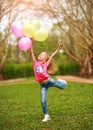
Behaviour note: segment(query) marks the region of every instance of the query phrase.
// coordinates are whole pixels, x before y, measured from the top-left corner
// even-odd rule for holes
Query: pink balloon
[[[23,37],[19,40],[18,45],[19,49],[25,51],[27,51],[29,48],[30,50],[30,48],[32,44],[32,42],[30,38],[27,37]]]
[[[24,36],[24,34],[22,32],[22,25],[18,23],[13,23],[11,26],[12,31],[14,35],[20,38]]]

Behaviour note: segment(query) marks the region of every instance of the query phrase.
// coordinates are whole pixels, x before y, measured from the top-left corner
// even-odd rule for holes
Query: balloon
[[[19,40],[18,45],[19,49],[25,51],[27,51],[29,48],[30,50],[30,48],[32,44],[32,42],[30,38],[27,37],[23,37]]]
[[[14,35],[20,38],[24,36],[22,32],[22,25],[18,23],[13,23],[11,26],[12,31]]]
[[[34,36],[35,30],[34,26],[30,24],[24,24],[22,28],[22,31],[24,35],[30,38],[32,38]]]
[[[30,24],[32,24],[34,26],[35,30],[36,30],[40,29],[40,21],[36,20],[31,20]]]
[[[34,35],[34,39],[38,41],[43,41],[47,39],[48,37],[48,31],[44,29],[39,29],[41,30],[37,30],[37,31]]]

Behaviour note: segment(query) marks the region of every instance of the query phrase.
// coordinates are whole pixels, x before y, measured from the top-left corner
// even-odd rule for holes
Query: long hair
[[[54,61],[54,60],[53,58],[47,69],[48,74],[53,74],[57,71],[57,67]],[[47,52],[45,52],[47,56],[47,60],[46,60],[47,62],[50,56]]]

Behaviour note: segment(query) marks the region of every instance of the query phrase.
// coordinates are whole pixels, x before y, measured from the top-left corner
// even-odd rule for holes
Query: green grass
[[[64,90],[60,90],[56,88],[50,88],[48,91],[48,96],[47,98],[49,113],[51,117],[51,121],[44,123],[41,122],[43,115],[41,107],[40,98],[40,89],[39,84],[35,83],[29,84],[24,84],[10,85],[0,86],[0,130],[93,130],[93,84],[75,83],[73,83],[69,82],[66,89]]]

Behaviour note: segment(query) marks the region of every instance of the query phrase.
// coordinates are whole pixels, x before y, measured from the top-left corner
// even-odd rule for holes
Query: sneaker
[[[44,120],[43,118],[42,122],[46,122],[50,120],[51,120],[49,115],[47,113],[44,117]]]
[[[60,82],[64,82],[65,84],[66,86],[67,84],[67,82],[65,80],[59,79],[57,80]]]

